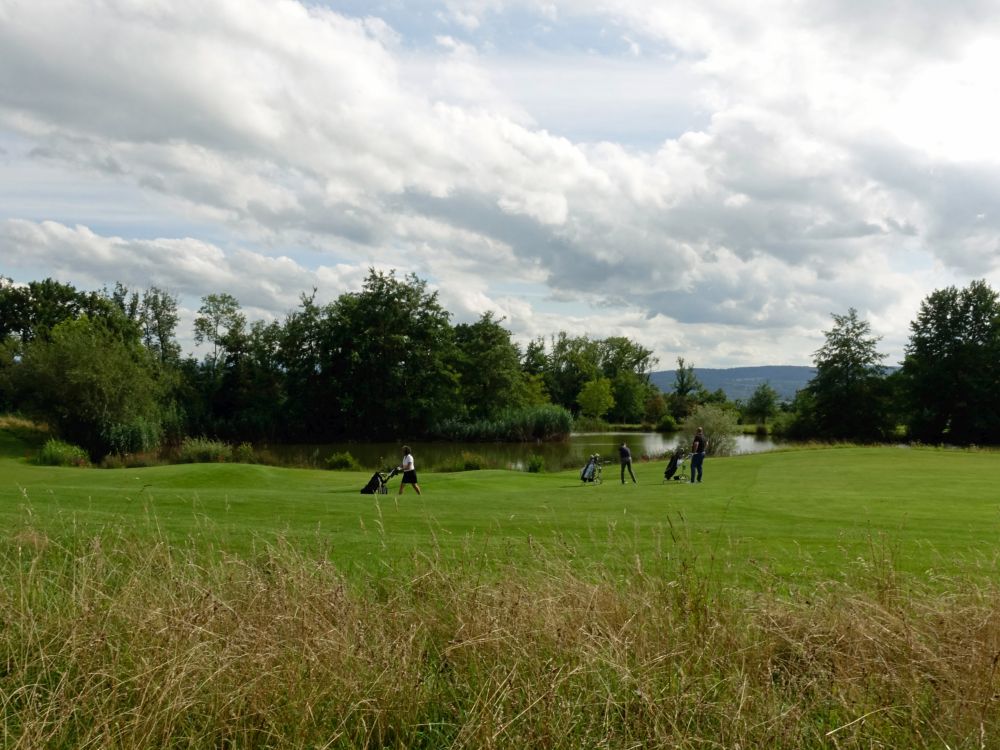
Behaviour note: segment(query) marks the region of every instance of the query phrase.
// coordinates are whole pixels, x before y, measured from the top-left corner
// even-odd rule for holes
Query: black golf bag
[[[378,471],[374,473],[366,485],[360,492],[362,494],[388,494],[387,482],[398,473],[398,468],[393,468],[390,473]]]
[[[684,461],[685,455],[683,451],[678,450],[672,454],[664,472],[664,481],[675,480],[682,480],[684,476],[683,471]]]
[[[387,479],[386,474],[376,471],[366,485],[360,491],[361,494],[387,494],[387,489],[386,485]]]

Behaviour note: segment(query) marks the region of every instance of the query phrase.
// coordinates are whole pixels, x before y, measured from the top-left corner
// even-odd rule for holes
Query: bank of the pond
[[[453,468],[469,456],[482,458],[485,465],[492,468],[523,469],[533,456],[541,456],[546,470],[553,471],[581,466],[591,454],[598,453],[611,459],[617,459],[619,445],[624,441],[628,444],[636,461],[662,460],[663,455],[680,444],[687,445],[689,436],[681,433],[631,432],[589,432],[573,433],[566,441],[527,443],[411,442],[418,466],[428,470],[440,467]],[[350,453],[364,468],[383,469],[399,464],[400,442],[341,442],[314,444],[272,445],[265,448],[281,464],[322,466],[324,459],[334,453]],[[753,435],[737,435],[737,453],[757,453],[772,450],[782,444],[770,438],[763,438]]]

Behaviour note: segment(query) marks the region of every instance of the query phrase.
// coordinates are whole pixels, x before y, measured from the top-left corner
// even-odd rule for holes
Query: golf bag
[[[678,450],[672,454],[664,472],[664,481],[674,480],[677,481],[683,481],[686,477],[684,471],[685,455],[683,451]]]
[[[580,478],[582,482],[600,482],[600,458],[598,454],[593,454],[581,471]]]
[[[387,494],[388,490],[387,486],[388,480],[395,476],[398,472],[398,468],[393,468],[390,473],[378,471],[374,473],[366,485],[360,492],[362,494]]]

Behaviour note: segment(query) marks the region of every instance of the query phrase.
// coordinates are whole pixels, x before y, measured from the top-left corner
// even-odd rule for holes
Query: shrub
[[[249,442],[243,442],[234,448],[233,453],[233,461],[239,463],[244,463],[248,464],[257,463],[257,460],[254,448]]]
[[[472,471],[491,468],[491,464],[487,458],[479,454],[468,451],[462,451],[460,454],[438,462],[433,467],[435,471],[444,472],[453,472]]]
[[[36,462],[41,465],[52,466],[66,466],[85,467],[90,465],[89,456],[83,448],[55,439],[49,439],[43,445],[36,457]]]
[[[158,466],[164,465],[165,461],[156,453],[143,453],[123,454],[113,453],[105,456],[100,463],[101,468],[111,469],[136,468]]]
[[[540,473],[544,471],[545,461],[543,456],[536,454],[532,454],[528,459],[526,463],[525,468],[528,473]]]
[[[574,421],[574,430],[581,432],[606,432],[611,430],[610,425],[602,419],[588,416],[580,415]]]
[[[718,456],[724,456],[733,455],[736,451],[736,436],[739,432],[739,428],[736,422],[736,418],[733,412],[713,405],[698,405],[685,421],[682,445],[688,448],[690,436],[694,434],[696,427],[701,426],[708,441],[707,455]]]
[[[465,471],[479,470],[489,468],[489,463],[487,459],[480,454],[474,453],[467,451],[463,451],[461,455],[461,462]]]
[[[678,429],[678,425],[676,420],[671,414],[666,414],[661,417],[656,426],[656,431],[662,433],[675,433]]]
[[[183,463],[219,463],[232,460],[233,452],[232,446],[225,442],[202,437],[188,437],[183,440],[179,449],[178,460]]]
[[[454,419],[442,420],[432,430],[433,435],[446,440],[480,442],[494,441],[515,442],[528,442],[538,440],[552,440],[565,439],[573,429],[573,419],[569,412],[562,407],[549,404],[502,411],[493,418],[470,422]]]
[[[771,435],[777,437],[788,437],[793,430],[796,416],[793,412],[783,412],[771,420],[769,428]]]
[[[162,428],[159,422],[141,417],[137,417],[130,422],[113,424],[106,428],[104,432],[104,437],[111,452],[118,454],[130,454],[154,451],[159,447],[162,437]]]
[[[358,471],[362,468],[358,460],[354,458],[350,452],[346,451],[339,453],[334,453],[324,460],[324,467],[329,470],[335,470]]]

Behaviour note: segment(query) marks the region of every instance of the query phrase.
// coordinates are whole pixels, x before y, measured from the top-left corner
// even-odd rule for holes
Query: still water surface
[[[645,460],[663,461],[662,456],[680,444],[690,447],[689,436],[678,434],[663,434],[655,432],[606,432],[602,433],[573,433],[565,443],[508,443],[410,442],[418,469],[453,464],[459,461],[465,452],[482,456],[492,467],[522,469],[532,455],[542,456],[547,470],[553,471],[565,468],[581,467],[593,452],[617,461],[619,444],[626,441],[637,464]],[[272,446],[270,450],[283,460],[296,463],[319,463],[332,453],[349,452],[367,469],[383,469],[398,465],[400,457],[400,444],[384,442],[339,442],[319,445],[294,445]],[[772,450],[778,444],[770,438],[760,438],[753,435],[738,435],[736,439],[738,453],[751,453]]]

